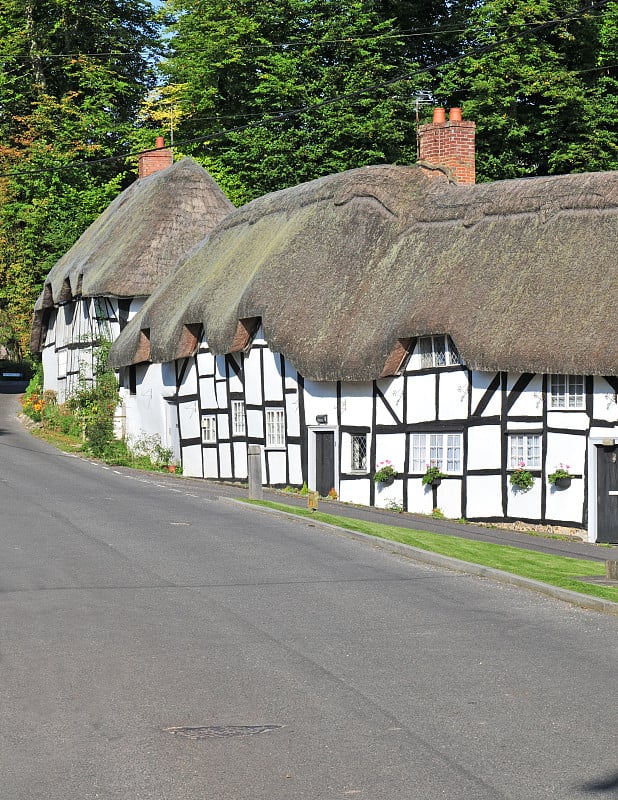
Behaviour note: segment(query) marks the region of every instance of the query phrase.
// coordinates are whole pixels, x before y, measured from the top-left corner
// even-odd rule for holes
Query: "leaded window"
[[[351,467],[352,471],[367,471],[367,434],[355,434],[351,436]]]

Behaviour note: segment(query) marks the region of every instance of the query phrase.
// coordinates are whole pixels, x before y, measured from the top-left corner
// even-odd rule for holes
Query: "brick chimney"
[[[419,153],[419,160],[428,162],[433,165],[446,167],[450,169],[458,184],[475,184],[475,123],[470,121],[462,121],[461,108],[450,108],[449,119],[445,118],[445,110],[441,108],[435,108],[432,123],[421,125],[418,129]]]
[[[173,161],[173,155],[171,149],[166,149],[163,136],[156,136],[155,149],[143,152],[139,155],[138,160],[139,170],[138,177],[143,178],[162,170],[172,165]]]

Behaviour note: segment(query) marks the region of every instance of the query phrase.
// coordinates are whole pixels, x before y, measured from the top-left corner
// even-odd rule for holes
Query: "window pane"
[[[245,434],[245,422],[244,401],[232,401],[232,425],[233,435],[237,436],[241,436]]]
[[[366,435],[353,435],[351,439],[352,450],[351,461],[352,470],[361,471],[366,471],[367,467],[367,439]]]
[[[447,457],[446,472],[461,472],[461,434],[448,434],[447,441]]]
[[[426,454],[426,438],[425,434],[413,434],[412,439],[412,470],[415,472],[420,472],[425,471],[427,463]]]
[[[568,380],[569,388],[569,393],[568,408],[583,408],[584,402],[584,381],[583,376],[569,376]]]
[[[281,447],[285,445],[285,437],[284,414],[283,410],[276,409],[266,411],[266,446],[273,447]]]
[[[430,466],[436,466],[443,470],[443,438],[442,434],[430,434],[430,455],[429,462]]]
[[[430,367],[434,366],[433,343],[432,337],[423,337],[419,339],[419,350],[421,357],[421,367]]]
[[[447,343],[449,351],[449,363],[452,365],[459,365],[462,363],[461,358],[454,344],[451,339],[447,337]]]

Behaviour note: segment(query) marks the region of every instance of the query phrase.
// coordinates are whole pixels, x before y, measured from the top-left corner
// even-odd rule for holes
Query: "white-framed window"
[[[461,358],[455,346],[449,337],[445,335],[432,335],[434,336],[419,337],[417,345],[417,349],[419,356],[418,365],[422,368],[447,366],[458,365],[462,363]]]
[[[265,414],[266,424],[266,447],[275,448],[281,448],[285,447],[285,419],[283,409],[267,409]]]
[[[367,472],[367,434],[351,434],[351,470],[355,472]]]
[[[549,407],[553,409],[584,409],[584,380],[583,376],[578,376],[559,374],[550,375],[549,384]]]
[[[462,474],[462,445],[463,437],[461,433],[413,433],[412,438],[412,472],[425,472],[428,466],[436,466],[446,474]]]
[[[205,444],[216,443],[217,439],[216,415],[204,415],[201,420],[202,436],[202,442]]]
[[[541,434],[519,433],[508,435],[509,455],[509,469],[516,469],[522,465],[529,469],[541,469]]]
[[[232,436],[244,436],[246,432],[245,415],[245,405],[243,401],[235,400],[231,402],[232,422]]]

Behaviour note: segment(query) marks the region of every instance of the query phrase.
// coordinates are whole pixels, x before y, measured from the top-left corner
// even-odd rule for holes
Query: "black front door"
[[[334,458],[334,431],[322,431],[315,433],[316,453],[316,489],[321,496],[326,496],[334,486],[335,481]]]
[[[614,445],[609,446],[597,445],[597,541],[618,544],[618,447]]]

